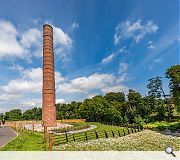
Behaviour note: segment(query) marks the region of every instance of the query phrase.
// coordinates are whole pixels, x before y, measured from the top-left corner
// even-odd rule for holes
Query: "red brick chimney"
[[[55,97],[55,82],[54,63],[54,58],[53,39],[53,29],[50,25],[46,24],[43,27],[43,81],[42,100],[42,117],[43,125],[47,127],[48,127],[56,126],[56,116]]]

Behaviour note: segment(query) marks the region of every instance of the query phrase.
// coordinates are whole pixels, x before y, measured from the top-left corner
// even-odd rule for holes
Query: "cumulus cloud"
[[[126,87],[120,83],[119,83],[118,79],[119,78],[112,74],[105,74],[95,73],[91,75],[86,77],[79,77],[69,81],[65,83],[59,84],[57,91],[58,93],[69,94],[78,94],[91,95],[93,91],[95,91],[101,94],[110,91],[123,91],[128,88]]]
[[[21,57],[23,54],[24,50],[22,46],[20,44],[18,40],[19,34],[18,36],[18,32],[14,25],[10,22],[8,21],[0,20],[0,58],[5,57],[11,57],[9,56],[17,57]]]
[[[110,63],[115,57],[115,53],[113,53],[111,54],[103,59],[102,59],[101,63],[104,64]]]
[[[28,60],[30,61],[33,57],[41,57],[42,55],[42,32],[41,28],[30,28],[26,30],[20,32],[20,30],[18,33],[18,30],[13,23],[9,22],[11,21],[0,20],[0,58],[9,57],[16,57]],[[64,60],[67,56],[72,46],[72,42],[73,42],[69,35],[63,31],[60,27],[53,26],[54,34],[54,44],[55,54],[58,54]],[[77,27],[76,24],[74,24],[74,27]]]
[[[61,57],[62,62],[66,62],[68,59],[69,53],[70,55],[70,50],[72,47],[73,40],[72,40],[68,34],[63,31],[60,27],[58,27],[51,25],[53,26],[54,36],[54,46],[55,54],[59,56],[60,59]]]
[[[72,45],[72,40],[61,28],[53,26],[54,36],[54,42],[56,47],[59,45],[63,45],[69,47]]]
[[[15,95],[32,94],[41,94],[42,86],[42,68],[34,68],[27,70],[29,69],[22,69],[21,67],[21,78],[16,79],[12,80],[10,80],[8,84],[0,87],[5,94],[1,98],[5,97],[7,95]],[[62,77],[60,73],[56,71],[55,73],[55,77],[56,83],[57,84],[63,81],[64,81],[65,78]]]
[[[114,44],[117,45],[119,43],[120,39],[132,39],[137,43],[144,38],[147,34],[156,33],[158,29],[157,23],[156,25],[152,20],[150,20],[143,24],[141,19],[140,19],[135,22],[131,22],[130,20],[124,21],[119,24],[118,25],[115,29],[114,40]]]
[[[10,81],[7,85],[3,86],[1,86],[1,89],[6,93],[13,94],[17,94],[34,93],[40,93],[41,91],[42,79],[42,75],[41,68],[38,68],[34,69],[34,68],[30,70],[24,70],[22,74],[22,78],[15,79]]]
[[[115,77],[113,75],[109,74],[100,74],[96,73],[86,77],[80,77],[73,79],[66,83],[60,84],[58,87],[57,92],[70,93],[86,93],[91,90],[96,89],[100,89],[107,85],[108,85],[112,84],[115,79]]]
[[[41,30],[39,30],[36,28],[32,28],[28,30],[22,34],[21,43],[25,48],[29,48],[34,45],[39,45],[39,43],[43,42],[41,41],[42,35],[40,31]]]

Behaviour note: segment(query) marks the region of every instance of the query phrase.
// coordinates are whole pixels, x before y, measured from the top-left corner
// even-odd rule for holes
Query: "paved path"
[[[0,127],[0,148],[7,144],[8,142],[17,136],[16,132],[12,129],[9,127],[5,126],[4,128]]]

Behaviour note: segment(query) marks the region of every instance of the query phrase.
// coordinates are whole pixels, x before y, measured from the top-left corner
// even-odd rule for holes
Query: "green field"
[[[85,133],[77,133],[73,135],[76,137],[76,143],[73,142],[72,135],[68,136],[68,144],[58,144],[64,139],[65,141],[65,135],[57,136],[53,137],[54,145],[53,150],[74,150],[81,151],[90,150],[88,151],[95,150],[99,151],[108,150],[134,150],[145,151],[164,150],[164,146],[165,147],[169,145],[172,146],[176,150],[180,150],[180,137],[175,137],[166,135],[156,131],[145,130],[137,133],[127,135],[128,136],[123,136],[123,128],[126,134],[128,134],[127,129],[122,127],[112,126],[108,126],[104,125],[94,122],[83,122],[80,124],[76,124],[76,126],[90,125],[94,125],[98,126],[93,131],[87,131],[88,141],[86,143]],[[4,147],[0,149],[2,151],[42,151],[49,150],[49,144],[44,143],[43,133],[34,133],[29,131],[27,132],[18,132],[19,134],[18,136]],[[163,123],[156,123],[154,124],[146,124],[153,129],[157,129],[157,126],[161,126]],[[89,136],[91,132],[95,135],[94,132],[95,131],[100,134],[97,141],[95,136]],[[105,138],[104,130],[108,132],[108,138]],[[113,137],[112,130],[114,133],[116,138],[111,138]],[[119,130],[121,137],[117,134]],[[174,125],[174,122],[168,125]],[[79,140],[78,137],[82,137]]]
[[[160,122],[149,123],[145,125],[144,124],[144,128],[151,129],[164,130],[169,129],[167,130],[175,131],[179,129],[180,129],[180,120],[173,122],[162,121]]]
[[[94,140],[97,138],[96,135],[97,132],[98,138],[103,138],[105,139],[107,134],[108,139],[109,138],[112,138],[113,136],[118,137],[120,133],[120,136],[123,136],[125,131],[126,136],[128,133],[128,132],[127,128],[115,126],[102,125],[102,124],[94,122],[84,122],[80,123],[86,125],[84,124],[94,125],[98,127],[94,129],[86,132],[86,136],[85,133],[85,132],[71,134],[67,134],[67,138],[65,134],[56,136],[53,136],[53,141],[54,145],[63,144],[65,144],[68,138],[68,143],[74,142],[75,139],[75,142],[85,141],[90,140]],[[132,132],[129,128],[129,132],[131,133]],[[124,128],[124,133],[123,131]],[[106,135],[105,133],[106,131]],[[96,133],[95,132],[96,130]]]

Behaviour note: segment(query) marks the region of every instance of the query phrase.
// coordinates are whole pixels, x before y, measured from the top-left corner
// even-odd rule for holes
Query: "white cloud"
[[[25,48],[29,48],[33,46],[33,45],[37,45],[39,46],[42,42],[42,35],[41,31],[36,28],[32,28],[26,31],[26,32],[22,34],[21,43]]]
[[[160,58],[158,58],[153,61],[156,63],[161,63],[162,61],[162,59]]]
[[[86,93],[91,90],[96,89],[100,89],[106,86],[107,85],[111,85],[115,79],[115,77],[111,74],[100,74],[96,73],[94,74],[93,74],[88,77],[79,77],[72,80],[67,83],[60,84],[58,87],[57,92],[68,93]]]
[[[23,48],[19,43],[18,40],[19,35],[16,28],[15,27],[12,23],[8,21],[0,20],[0,58],[9,56],[16,57],[21,57],[23,54],[24,49]]]
[[[9,94],[18,94],[33,93],[40,93],[41,91],[41,84],[43,84],[39,81],[37,81],[26,79],[14,79],[16,80],[12,80],[7,84],[9,85],[2,86],[1,89],[5,92]]]
[[[27,70],[21,68],[20,72],[21,74],[21,78],[16,79],[12,80],[6,85],[0,87],[6,94],[37,94],[41,94],[42,86],[42,68],[34,68]],[[64,78],[63,78],[59,72],[55,72],[55,76],[56,84],[58,84],[66,79]]]
[[[71,47],[72,43],[72,39],[68,36],[69,35],[65,33],[61,28],[53,26],[54,36],[54,44],[56,48],[58,45],[68,46],[66,47]]]
[[[1,20],[0,21],[0,59],[6,57],[16,57],[27,60],[27,61],[32,62],[32,57],[42,57],[42,40],[43,40],[41,28],[29,28],[26,30],[20,32],[20,30],[18,33],[18,28],[16,28],[14,24],[9,21]],[[70,38],[68,34],[63,31],[60,27],[56,27],[52,25],[53,26],[54,34],[54,46],[55,54],[60,56],[61,59],[62,57],[62,61],[66,60],[70,52],[72,45],[73,40]],[[77,28],[78,24],[74,23],[73,27]]]
[[[148,48],[151,49],[155,49],[155,46],[153,42],[152,41],[148,41]]]
[[[27,99],[24,101],[23,101],[16,106],[22,107],[20,108],[25,111],[27,109],[37,107],[41,107],[42,101],[42,99],[33,98],[31,99]]]
[[[113,53],[103,59],[101,62],[102,64],[106,64],[112,61],[115,57],[115,53]]]
[[[63,102],[68,101],[68,97],[72,100],[83,100],[80,98],[85,98],[89,95],[91,95],[94,93],[101,94],[105,94],[105,92],[116,91],[123,91],[127,90],[127,87],[120,82],[123,82],[124,80],[119,81],[120,77],[121,79],[123,75],[117,76],[113,74],[94,73],[94,74],[88,76],[78,77],[74,79],[69,80],[64,77],[63,78],[59,72],[55,72],[56,88],[57,103],[59,102]],[[16,70],[20,73],[20,77],[9,81],[6,85],[0,86],[1,91],[0,94],[1,106],[6,104],[8,107],[8,105],[13,106],[20,107],[24,106],[27,110],[27,108],[41,106],[41,102],[42,80],[42,70],[41,68],[37,68],[25,69],[23,67],[19,66],[15,66],[11,68]],[[124,71],[125,73],[125,67],[124,69],[123,67]]]
[[[4,93],[0,95],[0,101],[6,101],[13,100],[17,98],[20,98],[22,96],[18,94],[12,94]]]
[[[74,31],[75,29],[79,28],[79,24],[75,22],[74,21],[71,27],[70,26],[70,31]]]
[[[123,92],[127,93],[128,89],[126,86],[122,85],[118,85],[116,86],[108,87],[104,88],[101,90],[103,93],[114,92]]]
[[[121,48],[117,51],[120,53],[129,53],[129,52],[126,48],[125,46]]]
[[[96,73],[86,77],[79,77],[74,79],[70,81],[65,83],[59,84],[57,89],[57,93],[61,93],[66,95],[71,94],[79,94],[88,95],[92,95],[92,92],[98,92],[99,94],[103,93],[110,91],[123,91],[127,89],[127,87],[122,84],[121,83],[123,80],[120,82],[119,79],[119,78],[112,74],[102,74]]]
[[[56,99],[56,104],[59,103],[65,103],[65,100],[63,99]]]
[[[17,64],[14,65],[9,67],[8,68],[8,69],[14,71],[18,71],[19,72],[24,70],[25,69],[21,66]]]
[[[119,74],[121,74],[127,72],[128,68],[128,64],[123,62],[122,61],[119,65]]]
[[[141,19],[140,19],[135,22],[130,22],[132,21],[128,20],[119,24],[118,25],[115,30],[114,39],[114,44],[117,45],[119,43],[120,39],[132,39],[137,43],[142,39],[148,34],[152,33],[156,33],[158,29],[158,28],[157,24],[150,20],[143,24],[142,23]]]
[[[11,80],[5,85],[0,86],[0,105],[22,107],[22,106],[27,107],[26,110],[29,107],[36,107],[41,106],[41,98],[38,99],[38,97],[41,97],[42,89],[42,70],[41,68],[37,68],[25,69],[22,67],[18,65],[13,65],[15,66],[9,67],[9,69],[18,71],[20,76],[21,77]],[[55,74],[56,87],[57,86],[59,85],[59,83],[64,83],[65,79],[66,78],[62,77],[60,73],[56,71]]]
[[[119,65],[119,73],[118,71],[119,75],[119,76],[117,80],[119,83],[123,82],[127,80],[128,80],[128,64],[124,62],[120,62]]]

